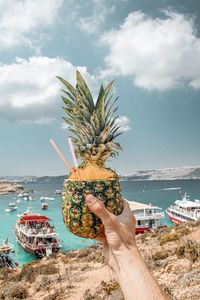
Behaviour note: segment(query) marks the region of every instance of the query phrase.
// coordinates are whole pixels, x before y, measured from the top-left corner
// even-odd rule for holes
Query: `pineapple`
[[[120,129],[116,122],[117,117],[115,115],[116,109],[114,106],[118,98],[114,99],[110,94],[114,81],[111,81],[105,88],[101,86],[97,100],[95,105],[90,91],[82,75],[77,70],[76,75],[77,84],[75,88],[68,82],[60,77],[56,77],[65,85],[64,94],[62,98],[65,105],[63,108],[68,116],[63,118],[69,126],[67,130],[74,135],[72,137],[76,155],[82,162],[78,168],[74,168],[69,177],[64,182],[62,196],[62,212],[64,221],[68,229],[77,236],[94,239],[103,235],[104,229],[101,220],[94,214],[89,209],[85,203],[85,198],[87,194],[92,194],[102,201],[108,210],[117,216],[122,212],[123,206],[123,201],[120,193],[119,176],[112,170],[105,167],[105,162],[111,157],[117,156],[118,152],[121,148],[119,143],[115,142],[115,138],[121,134]]]

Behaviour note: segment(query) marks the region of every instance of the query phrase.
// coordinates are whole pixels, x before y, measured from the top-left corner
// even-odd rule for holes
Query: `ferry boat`
[[[174,204],[167,208],[166,213],[171,222],[175,223],[175,224],[183,222],[188,222],[200,220],[200,200],[197,200],[191,201],[189,196],[185,193],[181,200],[176,200]]]
[[[39,258],[45,257],[58,252],[61,247],[60,241],[58,240],[58,236],[56,232],[55,227],[51,225],[50,221],[51,221],[48,217],[41,215],[31,213],[26,215],[23,214],[17,222],[14,229],[16,240],[21,246],[24,250],[35,256]]]
[[[165,219],[164,213],[160,207],[154,206],[150,204],[145,204],[133,201],[128,201],[131,211],[133,212],[136,219],[136,234],[147,232],[153,230],[151,229],[156,229],[162,226],[161,223],[161,219]]]

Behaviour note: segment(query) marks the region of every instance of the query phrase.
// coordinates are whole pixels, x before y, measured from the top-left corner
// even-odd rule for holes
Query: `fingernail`
[[[86,201],[89,205],[90,204],[94,203],[95,199],[96,198],[92,195],[87,195],[86,197]]]

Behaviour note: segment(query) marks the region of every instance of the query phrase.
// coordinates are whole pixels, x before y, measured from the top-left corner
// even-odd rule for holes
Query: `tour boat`
[[[57,253],[61,247],[60,241],[58,240],[58,236],[56,232],[55,227],[51,225],[51,221],[48,217],[41,215],[31,213],[27,215],[22,215],[15,225],[14,231],[16,236],[16,240],[21,246],[24,250],[35,256],[40,258],[43,257],[48,256],[54,253]]]
[[[12,212],[17,210],[18,208],[15,203],[9,203],[8,208],[5,209],[5,212]]]
[[[167,208],[166,213],[171,222],[175,223],[188,222],[200,220],[200,200],[193,200],[195,201],[190,200],[190,197],[185,193],[181,200],[176,200],[174,204]]]
[[[145,204],[133,201],[128,201],[131,211],[133,212],[136,219],[136,234],[147,232],[153,230],[151,229],[156,229],[163,225],[161,225],[161,221],[165,216],[164,217],[164,212],[162,212],[160,207],[154,206],[150,204]]]
[[[47,210],[48,208],[48,204],[46,203],[42,203],[41,207],[43,211],[44,210]]]

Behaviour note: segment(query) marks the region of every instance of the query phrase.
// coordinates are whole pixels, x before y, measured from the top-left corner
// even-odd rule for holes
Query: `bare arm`
[[[148,269],[143,261],[135,243],[135,218],[132,213],[127,202],[124,200],[124,209],[122,214],[117,217],[109,212],[100,200],[89,194],[86,198],[87,205],[96,215],[100,217],[105,228],[105,237],[100,239],[104,246],[104,253],[107,263],[113,270],[117,276],[125,298],[127,300],[166,300],[168,298],[162,291]]]

